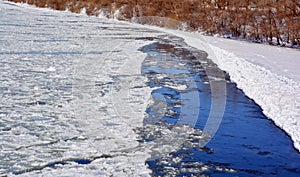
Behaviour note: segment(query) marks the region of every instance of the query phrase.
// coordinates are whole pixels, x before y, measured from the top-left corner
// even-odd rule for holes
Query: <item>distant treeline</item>
[[[24,2],[29,4],[33,4],[39,7],[49,7],[58,10],[69,10],[73,12],[81,12],[83,8],[88,15],[99,15],[99,13],[108,17],[113,17],[121,19],[130,19],[133,17],[153,16],[166,17],[183,22],[192,30],[200,30],[210,34],[218,34],[233,37],[238,37],[259,42],[267,42],[280,45],[300,46],[300,0],[10,0],[16,2]]]

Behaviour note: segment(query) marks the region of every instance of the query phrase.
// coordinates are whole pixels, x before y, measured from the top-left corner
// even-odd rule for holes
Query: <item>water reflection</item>
[[[153,176],[167,175],[172,176],[189,176],[193,175],[216,176],[300,176],[300,156],[294,149],[290,138],[263,115],[261,108],[257,105],[232,83],[227,79],[217,80],[222,73],[205,55],[195,58],[188,50],[176,45],[170,45],[161,41],[141,48],[142,51],[148,54],[142,66],[142,73],[148,77],[149,81],[148,86],[154,88],[152,95],[152,103],[147,108],[148,117],[144,120],[145,125],[144,129],[139,131],[144,141],[154,148],[152,156],[147,162],[153,172]],[[215,136],[211,137],[205,129],[210,112],[220,113],[212,109],[219,110],[220,102],[212,105],[212,87],[222,94],[222,86],[226,81],[226,105],[222,122]],[[214,76],[215,82],[209,82],[207,71]],[[191,122],[188,118],[195,116],[197,114],[197,123]],[[190,97],[181,97],[186,93],[190,93]],[[195,125],[195,129],[191,129],[191,125]],[[167,150],[163,146],[169,146]],[[204,148],[201,144],[205,144]]]

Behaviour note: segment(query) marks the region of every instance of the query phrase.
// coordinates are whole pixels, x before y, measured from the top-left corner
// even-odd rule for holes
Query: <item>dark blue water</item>
[[[148,86],[154,89],[152,93],[153,104],[149,105],[147,111],[148,117],[144,120],[145,126],[150,125],[158,127],[166,127],[179,124],[188,124],[199,131],[203,130],[209,117],[209,113],[212,109],[212,97],[211,84],[221,82],[225,85],[225,91],[223,95],[225,99],[225,111],[217,131],[211,138],[205,140],[205,146],[199,146],[195,145],[191,146],[184,145],[166,154],[149,158],[147,163],[152,171],[152,176],[223,176],[284,176],[295,177],[300,176],[300,155],[293,147],[291,139],[271,121],[263,114],[261,109],[254,101],[249,98],[231,82],[227,74],[217,68],[217,66],[207,59],[205,53],[198,51],[198,55],[190,51],[195,49],[188,48],[181,42],[171,41],[172,45],[165,41],[160,40],[156,43],[145,46],[139,50],[149,54],[142,66],[142,73],[148,77]],[[154,141],[155,137],[146,135],[159,132],[146,131],[142,133],[145,143]],[[194,115],[198,116],[196,121],[193,125],[192,120],[184,121]],[[185,144],[197,142],[200,140],[188,139]],[[209,83],[209,78],[208,73],[217,79]],[[178,86],[186,85],[186,89],[177,89]],[[224,90],[220,84],[220,90]]]

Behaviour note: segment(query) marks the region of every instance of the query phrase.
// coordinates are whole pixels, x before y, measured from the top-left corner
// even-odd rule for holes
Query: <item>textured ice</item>
[[[111,20],[43,9],[39,9],[26,5],[9,3],[0,1],[1,14],[0,19],[1,30],[0,55],[0,144],[0,173],[13,175],[18,174],[25,176],[61,176],[75,174],[79,176],[97,176],[101,175],[110,176],[148,176],[150,172],[144,162],[151,156],[147,149],[139,147],[138,136],[134,130],[142,125],[151,90],[146,85],[147,78],[141,75],[141,64],[146,55],[138,51],[138,48],[149,43],[149,41],[135,40],[136,37],[154,37],[162,33],[134,27]]]
[[[0,135],[1,147],[0,162],[0,174],[31,176],[90,176],[149,176],[151,171],[147,168],[146,160],[151,158],[168,157],[169,153],[176,151],[180,148],[198,147],[211,136],[186,125],[172,125],[164,123],[144,126],[143,121],[147,118],[146,107],[154,103],[151,97],[152,89],[147,86],[148,78],[141,74],[141,66],[147,55],[137,50],[141,47],[151,43],[146,39],[159,37],[168,39],[165,33],[111,20],[64,12],[59,12],[48,9],[39,9],[23,4],[17,4],[0,1],[1,14],[0,19],[1,24],[0,63]],[[188,71],[183,70],[184,63],[170,63],[179,68],[165,69],[174,74],[187,74]],[[170,83],[166,87],[185,91],[189,86],[175,82]],[[142,136],[154,139],[145,143]],[[167,75],[161,75],[157,77],[163,79]]]

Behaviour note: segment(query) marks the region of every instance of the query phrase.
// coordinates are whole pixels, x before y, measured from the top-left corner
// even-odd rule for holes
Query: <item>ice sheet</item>
[[[135,27],[110,20],[65,12],[60,12],[47,9],[39,9],[23,4],[17,4],[0,1],[0,36],[0,131],[1,150],[0,159],[0,173],[12,175],[20,174],[24,176],[71,176],[75,174],[81,176],[97,176],[101,175],[110,176],[149,176],[150,171],[145,164],[146,159],[150,157],[148,150],[140,147],[134,129],[142,126],[151,90],[146,85],[147,78],[141,75],[141,64],[146,55],[138,51],[138,48],[150,42],[145,40],[136,40],[135,37],[154,37],[163,33]]]

